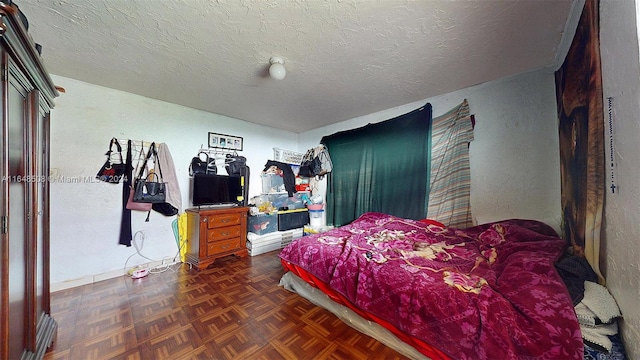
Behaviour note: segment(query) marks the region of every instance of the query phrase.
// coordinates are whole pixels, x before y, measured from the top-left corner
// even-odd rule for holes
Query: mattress
[[[553,265],[567,245],[550,226],[538,221],[514,219],[462,229],[448,228],[378,213],[366,213],[349,225],[319,234],[303,237],[284,248],[279,254],[284,267],[340,304],[349,308],[365,319],[376,322],[427,357],[434,359],[497,359],[547,358],[582,359],[583,346],[579,325],[568,290]]]

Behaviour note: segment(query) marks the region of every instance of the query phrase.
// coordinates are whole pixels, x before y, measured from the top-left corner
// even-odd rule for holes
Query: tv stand
[[[186,209],[187,219],[187,245],[186,262],[194,266],[199,270],[206,268],[219,258],[231,255],[242,257],[248,256],[246,245],[248,207],[233,207],[213,209],[194,208]]]

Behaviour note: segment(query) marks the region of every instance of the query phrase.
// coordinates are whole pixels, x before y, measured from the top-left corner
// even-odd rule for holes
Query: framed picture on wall
[[[232,150],[239,151],[243,151],[243,138],[241,137],[234,136],[209,132],[208,135],[208,148],[219,148]]]

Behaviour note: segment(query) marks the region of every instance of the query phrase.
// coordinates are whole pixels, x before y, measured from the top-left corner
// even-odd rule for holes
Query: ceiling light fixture
[[[284,66],[284,61],[285,60],[280,57],[271,57],[270,62],[269,73],[272,78],[276,80],[283,80],[286,75],[286,70]]]

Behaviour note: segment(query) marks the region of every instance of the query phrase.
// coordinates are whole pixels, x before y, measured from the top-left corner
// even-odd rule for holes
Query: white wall
[[[604,102],[605,106],[605,127],[608,127],[607,98],[612,96],[614,107],[614,137],[617,189],[615,194],[607,190],[605,204],[605,225],[606,259],[604,268],[607,286],[618,303],[623,316],[621,330],[629,359],[640,359],[640,312],[637,307],[640,296],[640,270],[639,266],[640,252],[640,167],[638,161],[640,150],[640,75],[637,21],[636,1],[619,1],[607,0],[601,2],[600,25],[600,35]],[[609,141],[606,137],[607,159],[609,159]],[[610,174],[608,166],[606,172],[609,181]]]
[[[93,177],[104,160],[104,153],[111,137],[149,140],[168,143],[181,183],[183,206],[188,208],[188,163],[202,144],[206,144],[208,131],[244,136],[245,155],[252,170],[251,195],[260,193],[259,174],[265,162],[273,156],[272,147],[303,151],[318,144],[321,137],[335,132],[385,120],[410,111],[428,102],[432,103],[435,116],[441,115],[467,98],[476,117],[475,139],[470,148],[472,180],[471,197],[473,215],[488,218],[520,217],[533,218],[558,218],[560,213],[559,161],[553,73],[548,70],[539,71],[476,86],[440,96],[375,113],[297,135],[221,116],[60,77],[53,77],[56,84],[65,88],[67,92],[58,98],[52,116],[52,148],[51,165],[57,175],[72,178]],[[51,184],[52,289],[78,285],[123,273],[126,259],[136,250],[118,245],[120,218],[120,186],[91,181],[76,183],[57,182]],[[170,224],[172,219],[152,211],[150,223],[144,223],[145,213],[133,213],[133,232],[141,230],[146,235],[142,254],[157,260],[175,255],[177,248]],[[127,265],[149,262],[135,254]]]
[[[432,104],[434,117],[444,114],[467,98],[469,102],[471,113],[476,117],[475,138],[470,147],[471,187],[471,203],[473,216],[486,219],[498,219],[515,217],[541,219],[558,229],[560,216],[560,177],[558,137],[558,125],[556,111],[554,76],[550,69],[542,69],[537,71],[491,82],[364,116],[300,134],[300,148],[304,149],[316,146],[324,135],[389,119],[416,109],[428,102]],[[402,149],[398,149],[398,156],[402,155]]]
[[[142,140],[164,142],[170,149],[180,183],[183,209],[189,207],[189,187],[188,164],[203,143],[206,148],[208,131],[244,137],[244,150],[240,154],[247,157],[251,172],[250,195],[257,195],[261,189],[259,174],[267,160],[273,159],[273,147],[297,150],[297,134],[252,124],[247,122],[151,99],[58,76],[53,76],[54,83],[67,91],[56,99],[51,122],[51,162],[52,172],[58,180],[51,183],[51,281],[53,290],[87,283],[122,274],[127,258],[135,253],[135,248],[118,245],[120,222],[122,185],[114,185],[92,180],[104,160],[110,138]],[[178,250],[170,223],[176,217],[167,217],[152,211],[150,222],[144,222],[147,213],[132,212],[132,232],[142,231],[145,236],[142,253],[151,259],[160,260],[166,257],[174,257]],[[150,262],[136,254],[129,261],[128,266]]]

